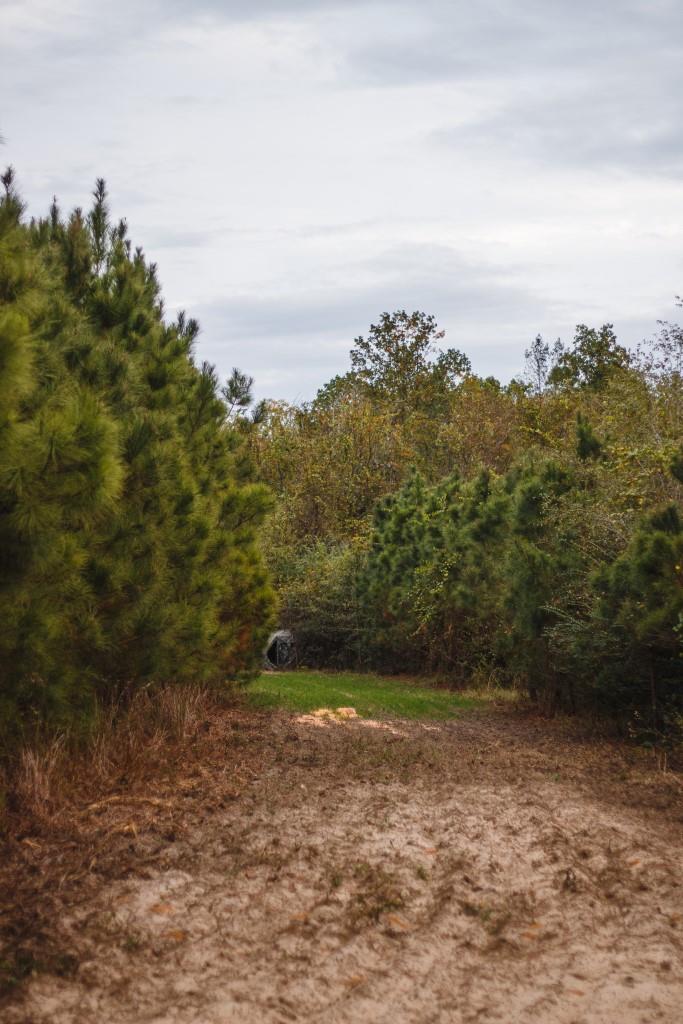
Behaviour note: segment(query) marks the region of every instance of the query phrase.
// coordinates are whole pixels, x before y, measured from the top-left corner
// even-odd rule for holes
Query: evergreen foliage
[[[683,663],[678,626],[683,610],[683,529],[679,507],[671,504],[645,518],[622,554],[616,554],[589,518],[597,506],[594,477],[577,466],[571,472],[548,460],[519,468],[500,478],[485,472],[465,484],[453,479],[429,489],[417,475],[378,507],[367,565],[360,588],[375,626],[367,651],[370,661],[385,668],[437,671],[460,681],[483,669],[503,677],[523,679],[531,695],[549,708],[591,706],[622,715],[639,717],[653,731],[662,733],[683,711]]]
[[[598,458],[602,451],[603,446],[596,436],[591,425],[585,417],[580,411],[577,415],[577,454],[582,461],[593,458]]]
[[[194,364],[192,352],[199,325],[181,313],[173,324],[165,322],[156,269],[128,239],[125,222],[110,224],[104,182],[98,180],[89,214],[77,209],[64,220],[55,202],[47,218],[26,223],[11,171],[2,178],[6,194],[0,203],[0,598],[1,730],[6,735],[44,720],[62,724],[87,719],[96,702],[153,680],[220,682],[252,668],[271,615],[273,596],[256,545],[256,532],[269,505],[266,489],[252,480],[246,444],[249,428],[239,412],[249,405],[249,380],[238,374],[222,395],[214,367]]]
[[[683,612],[683,523],[678,505],[668,505],[645,518],[635,533],[624,553],[597,575],[595,581],[598,600],[594,613],[596,624],[602,628],[607,623],[616,636],[612,656],[607,662],[596,658],[595,670],[599,686],[617,706],[624,704],[646,719],[655,736],[667,731],[672,719],[683,716],[683,659],[678,628]]]

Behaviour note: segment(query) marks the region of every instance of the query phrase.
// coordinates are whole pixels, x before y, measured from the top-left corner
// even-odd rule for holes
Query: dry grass
[[[495,671],[475,671],[471,676],[468,687],[458,691],[458,695],[466,700],[510,706],[524,704],[527,698],[522,685],[503,685],[500,674]]]
[[[193,738],[216,704],[215,696],[202,688],[168,686],[161,688],[146,688],[138,692],[124,710],[116,706],[111,706],[101,711],[94,729],[87,744],[86,756],[97,779],[103,781],[124,773],[129,778],[144,770],[154,762],[160,751],[170,744],[182,744]]]
[[[101,708],[86,740],[63,734],[36,741],[20,750],[15,760],[6,769],[4,786],[8,804],[21,814],[45,821],[52,819],[65,807],[72,803],[75,792],[115,785],[123,780],[127,786],[145,778],[151,768],[158,769],[160,759],[165,760],[174,748],[182,747],[195,738],[219,703],[216,695],[200,687],[167,686],[140,690],[127,704],[118,703]]]
[[[16,800],[32,815],[41,820],[49,819],[59,801],[60,776],[63,771],[65,762],[65,737],[59,736],[49,741],[41,748],[25,748],[20,751],[15,772],[10,778],[10,785]]]

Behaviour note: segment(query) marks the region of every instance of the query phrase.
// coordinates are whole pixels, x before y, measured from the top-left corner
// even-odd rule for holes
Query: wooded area
[[[680,733],[683,702],[683,329],[663,323],[653,339],[632,353],[620,345],[610,324],[595,328],[579,325],[571,345],[549,344],[538,336],[527,351],[524,374],[507,384],[474,376],[463,353],[437,348],[442,337],[432,316],[400,312],[385,315],[352,347],[350,371],[322,388],[314,401],[299,408],[270,404],[261,429],[250,438],[259,472],[276,496],[276,508],[267,521],[265,549],[282,605],[281,622],[297,634],[304,663],[432,673],[461,686],[474,677],[521,686],[547,709],[583,710],[609,715],[638,739],[657,743]]]
[[[72,1021],[71,1004],[85,1020],[139,1021],[141,1005],[188,1020],[273,1020],[342,1006],[340,1020],[421,1020],[426,1000],[437,1000],[450,1021],[453,1005],[480,1007],[580,999],[638,1014],[643,999],[661,1015],[680,1005],[680,985],[670,965],[679,951],[676,864],[680,784],[673,774],[642,770],[650,746],[664,768],[683,732],[683,329],[667,324],[635,353],[621,346],[611,326],[579,326],[570,346],[534,339],[519,380],[480,379],[463,352],[448,348],[433,316],[420,312],[387,312],[351,348],[349,369],[301,406],[252,399],[252,379],[238,368],[222,383],[213,365],[196,362],[197,321],[166,316],[155,267],[109,217],[104,182],[97,181],[91,210],[28,221],[10,170],[0,202],[0,890],[0,997],[11,1021]],[[300,671],[257,674],[274,624],[295,640]],[[619,956],[578,969],[588,933]],[[411,982],[394,1010],[396,977]],[[568,963],[584,987],[566,988]],[[651,987],[633,995],[634,974]],[[163,927],[177,913],[184,927]]]
[[[301,407],[264,401],[249,414],[251,379],[236,369],[222,388],[211,364],[196,365],[192,354],[199,325],[183,314],[167,323],[155,268],[129,240],[125,223],[109,224],[104,182],[98,181],[91,210],[63,218],[55,202],[47,218],[27,222],[9,170],[0,212],[2,406],[0,459],[2,725],[5,736],[44,721],[55,727],[87,721],[97,705],[151,681],[224,683],[254,669],[276,608],[265,559],[279,600],[281,625],[295,632],[302,664],[435,674],[457,686],[481,677],[523,687],[546,708],[606,712],[639,738],[659,743],[680,733],[683,709],[683,329],[666,324],[634,353],[620,345],[611,326],[579,326],[570,346],[536,339],[526,353],[524,374],[507,384],[474,374],[466,354],[446,348],[434,317],[420,312],[384,314],[351,348],[350,367]]]

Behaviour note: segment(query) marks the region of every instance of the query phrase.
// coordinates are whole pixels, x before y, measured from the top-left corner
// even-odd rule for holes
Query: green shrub
[[[280,623],[295,634],[298,661],[303,665],[340,668],[361,666],[367,659],[368,632],[373,633],[358,594],[358,580],[367,555],[364,542],[347,541],[327,544],[316,542],[293,549],[284,547],[271,550],[269,557],[280,600]]]

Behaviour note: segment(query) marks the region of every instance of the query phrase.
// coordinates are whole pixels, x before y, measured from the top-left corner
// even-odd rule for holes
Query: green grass
[[[250,702],[259,707],[279,707],[293,712],[306,713],[325,708],[352,707],[361,718],[395,717],[411,719],[445,719],[455,716],[460,710],[473,707],[478,703],[472,696],[464,697],[446,689],[437,689],[411,680],[383,677],[372,674],[338,673],[306,671],[264,673],[251,684],[248,690]]]

